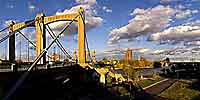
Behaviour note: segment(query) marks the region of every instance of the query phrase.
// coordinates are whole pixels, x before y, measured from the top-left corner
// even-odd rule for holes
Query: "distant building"
[[[78,60],[77,56],[77,52],[75,48],[74,49],[73,59],[76,61]]]
[[[91,52],[87,51],[86,52],[86,58],[88,61],[93,60],[91,61],[96,62],[96,51],[94,50],[89,51]]]
[[[127,61],[129,61],[133,59],[132,55],[133,55],[132,51],[133,50],[128,48],[125,54],[124,59]]]

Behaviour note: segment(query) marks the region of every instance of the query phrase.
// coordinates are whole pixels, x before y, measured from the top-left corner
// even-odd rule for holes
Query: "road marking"
[[[155,83],[143,88],[143,90],[145,90],[153,86],[165,81],[170,80],[168,79],[164,79],[160,81]]]

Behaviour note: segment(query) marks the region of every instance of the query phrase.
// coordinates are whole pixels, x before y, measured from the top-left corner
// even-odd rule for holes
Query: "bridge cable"
[[[66,50],[63,46],[57,38],[57,41],[58,42],[57,46],[59,44],[61,47],[61,49],[62,47],[65,52],[69,57],[71,60],[72,57]],[[50,30],[52,34],[49,35],[51,35],[53,39],[54,39],[56,35],[55,34],[49,26],[48,24],[47,26],[49,30]],[[54,36],[52,36],[52,35],[53,35]]]
[[[11,32],[13,33],[10,33],[1,39],[0,38],[0,43],[4,42],[4,41],[10,37],[10,36],[15,34],[15,32]]]
[[[16,30],[11,32],[9,32],[9,34],[1,39],[0,38],[0,43],[1,43],[11,36],[15,34],[15,31],[18,31]],[[23,27],[26,27],[36,21],[32,21],[28,23]],[[1,30],[2,31],[3,31],[10,27],[11,26],[7,27]],[[19,30],[23,29],[21,28],[19,29],[17,30]]]
[[[9,93],[5,96],[4,100],[10,100],[10,98],[19,86],[22,84],[29,74],[30,71],[32,70],[42,57],[49,49],[61,34],[73,23],[78,16],[78,14],[73,20],[64,27],[58,35],[56,35],[56,36],[50,44],[49,46],[42,50],[42,51],[39,56],[37,56],[33,63],[28,69],[17,81],[14,85],[8,92]]]
[[[39,25],[40,31],[42,30],[41,27],[40,23]],[[47,30],[48,32],[50,31],[48,30]],[[53,59],[52,56],[51,59]],[[49,34],[51,35],[50,32]],[[56,41],[56,43],[57,43],[57,42]],[[61,48],[61,50],[62,50],[62,49]],[[41,51],[42,51],[42,50],[41,49]],[[48,57],[48,54],[47,55]],[[69,57],[68,56],[68,58],[69,58]]]
[[[16,31],[21,34],[24,38],[36,48],[36,45],[29,39],[19,30]],[[48,58],[53,59],[51,56],[47,55]]]
[[[66,56],[67,57],[70,59],[72,59],[72,57],[66,50],[57,38],[56,43],[61,50]],[[49,34],[53,40],[56,36],[52,29],[50,28],[48,24],[46,26],[49,28],[46,28],[49,33]],[[39,23],[39,25],[41,31],[41,27]],[[48,31],[48,29],[49,29],[49,30]],[[51,33],[52,33],[52,34],[51,35]]]
[[[3,37],[0,41],[0,43],[4,42],[9,36],[8,34],[7,36]]]
[[[66,50],[58,39],[57,39],[56,43],[58,46],[66,56],[70,59],[73,58],[71,56]],[[52,39],[54,39],[56,35],[55,34],[51,29],[49,26],[49,25],[46,26],[48,27],[47,30],[50,35]]]
[[[1,30],[0,31],[1,32],[2,32],[9,28],[10,27],[7,27]]]

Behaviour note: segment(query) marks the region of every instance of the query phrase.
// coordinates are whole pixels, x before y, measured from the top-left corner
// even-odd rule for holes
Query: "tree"
[[[155,61],[153,65],[154,67],[155,68],[161,68],[161,63],[156,61],[156,63]]]
[[[136,72],[132,66],[128,65],[124,65],[124,68],[123,68],[128,77],[129,78],[133,80],[134,80],[138,77],[137,76]]]
[[[108,61],[108,59],[104,57],[102,60],[102,61],[105,65]]]

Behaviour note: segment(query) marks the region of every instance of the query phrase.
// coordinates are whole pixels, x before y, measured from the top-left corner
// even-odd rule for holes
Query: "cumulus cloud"
[[[85,15],[86,31],[88,31],[92,29],[97,27],[98,26],[102,24],[103,20],[104,19],[96,15],[96,11],[93,7],[92,2],[89,1],[91,0],[77,0],[77,2],[83,3],[85,4],[82,4],[75,6],[70,9],[66,9],[62,12],[57,12],[56,15],[68,14],[77,12],[80,7],[84,8],[85,10]],[[70,22],[66,22],[62,21],[64,22],[58,22],[52,23],[49,25],[52,29],[54,31],[57,33],[58,32],[68,23]],[[72,35],[77,33],[77,25],[76,23],[72,23],[68,29],[69,30],[65,30],[64,35]]]
[[[199,39],[200,33],[199,35],[200,29],[200,20],[196,20],[191,22],[190,22],[182,24],[183,25],[174,26],[166,29],[160,32],[155,33],[150,35],[149,39],[147,40],[153,41],[151,40],[155,41],[159,40],[162,44],[164,42],[166,44],[171,44],[184,43],[185,46],[199,46],[200,37]]]
[[[88,4],[92,5],[97,3],[97,1],[95,0],[74,0],[77,2],[75,3],[84,4]]]
[[[103,6],[102,9],[103,10],[108,13],[111,13],[112,11],[112,10],[105,6]]]
[[[29,3],[28,7],[31,12],[35,10],[36,7],[34,5],[30,4]]]
[[[187,18],[192,16],[192,14],[194,14],[198,13],[198,10],[192,10],[188,9],[186,10],[177,10],[177,12],[175,16],[176,19],[182,19]]]
[[[169,6],[158,5],[158,6],[152,8],[144,9],[138,8],[134,9],[132,13],[130,15],[134,17],[130,20],[129,20],[128,24],[123,26],[119,28],[115,28],[109,32],[108,44],[114,44],[119,42],[123,40],[128,40],[126,41],[132,40],[132,39],[142,35],[150,34],[150,36],[149,40],[161,40],[165,42],[177,43],[179,35],[180,34],[186,40],[189,38],[193,38],[192,34],[195,36],[197,36],[196,29],[198,25],[182,25],[174,27],[170,27],[169,29],[169,26],[171,26],[171,22],[175,20],[176,19],[182,19],[191,17],[194,14],[198,13],[199,11],[195,9],[188,9],[184,6],[183,5],[179,5],[174,8],[173,8]],[[185,30],[181,33],[175,32],[174,31],[178,30],[176,31],[183,30]],[[187,31],[189,31],[192,30],[194,31],[187,33]],[[180,41],[184,39],[180,38],[179,38]],[[169,37],[171,41],[168,41]],[[175,35],[170,35],[173,33]],[[165,34],[171,34],[169,35],[165,36],[167,35]],[[197,23],[198,22],[194,23],[197,24]],[[175,39],[177,40],[172,40]]]
[[[151,50],[147,48],[140,48],[136,50],[138,51],[137,52],[141,53],[145,53]]]
[[[180,1],[182,0],[160,0],[160,3],[168,3]]]
[[[141,48],[143,49],[139,49],[136,51],[145,55],[159,55],[167,51],[167,49],[155,49],[145,48]]]
[[[119,28],[116,28],[110,31],[109,36],[108,44],[113,44],[118,42],[122,39],[130,39],[137,36],[142,35],[149,33],[153,33],[158,32],[165,28],[169,26],[169,23],[171,20],[172,15],[176,12],[175,11],[174,9],[167,6],[157,5],[159,6],[153,7],[155,8],[151,8],[145,9],[137,8],[130,14],[136,16],[130,20],[128,24]]]
[[[179,26],[171,27],[161,32],[159,32],[155,33],[150,36],[149,40],[174,40],[181,41],[185,39],[188,40],[188,39],[192,39],[196,37],[200,36],[200,27],[198,26],[197,26],[181,25]]]
[[[11,8],[11,9],[15,7],[15,6],[11,4],[6,6],[8,7],[6,8]]]
[[[195,41],[190,41],[183,44],[186,46],[200,46],[200,40],[193,40]]]

